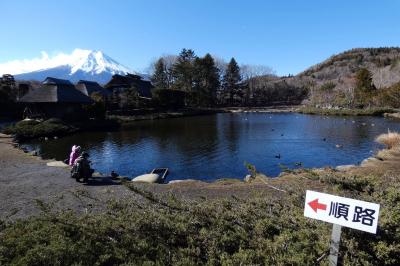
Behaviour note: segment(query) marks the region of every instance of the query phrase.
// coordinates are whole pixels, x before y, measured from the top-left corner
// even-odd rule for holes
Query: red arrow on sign
[[[317,210],[319,209],[324,210],[326,210],[327,206],[328,205],[323,204],[318,202],[318,198],[312,201],[308,202],[308,204],[317,214]]]

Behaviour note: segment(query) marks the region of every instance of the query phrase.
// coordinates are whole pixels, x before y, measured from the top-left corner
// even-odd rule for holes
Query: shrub
[[[384,106],[389,106],[395,108],[399,108],[400,106],[400,83],[396,83],[391,86],[387,88],[379,90],[375,98],[379,105]]]
[[[251,176],[251,177],[255,178],[257,175],[257,171],[255,166],[247,162],[244,162],[244,164],[248,171]]]
[[[94,102],[90,105],[88,105],[84,106],[84,108],[87,113],[89,117],[91,117],[102,120],[105,118],[106,110],[106,103],[104,98],[100,93],[96,92],[93,92],[90,97],[93,101]]]
[[[24,120],[19,122],[12,126],[7,127],[2,131],[6,134],[15,135],[16,138],[20,140],[36,138],[41,137],[45,137],[62,136],[71,133],[75,132],[77,129],[64,123],[62,120],[53,118],[45,121],[40,122],[33,120]]]
[[[90,213],[80,216],[71,212],[53,213],[46,204],[41,203],[42,215],[10,223],[0,222],[0,265],[193,265],[316,265],[318,258],[329,249],[330,225],[303,217],[304,201],[304,189],[293,187],[292,191],[282,197],[252,197],[245,200],[234,197],[223,200],[203,200],[186,202],[172,197],[158,196],[135,185],[127,184],[128,188],[142,196],[147,203],[140,200],[140,205],[122,201],[111,201],[105,211]],[[353,195],[362,200],[381,203],[382,207],[377,235],[362,232],[343,228],[340,250],[343,265],[399,265],[400,256],[398,224],[400,223],[400,209],[398,203],[400,199],[399,179],[394,179],[390,186],[383,186],[376,176],[367,177],[339,176],[332,171],[329,175],[321,177],[322,183],[340,190],[342,195]],[[324,258],[323,266],[329,262]]]
[[[388,149],[392,149],[394,147],[400,146],[400,134],[396,132],[392,132],[388,131],[388,133],[379,135],[376,139],[377,142],[385,145]]]
[[[330,81],[331,82],[327,82],[322,85],[321,84],[320,90],[323,91],[329,92],[333,90],[336,86],[336,84],[335,83]]]

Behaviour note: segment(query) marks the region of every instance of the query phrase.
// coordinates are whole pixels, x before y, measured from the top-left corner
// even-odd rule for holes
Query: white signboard
[[[352,199],[307,190],[305,202],[304,216],[307,217],[356,229],[372,233],[376,233],[377,228],[380,205],[373,203]]]

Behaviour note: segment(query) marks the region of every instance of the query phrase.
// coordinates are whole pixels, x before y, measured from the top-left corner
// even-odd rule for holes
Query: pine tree
[[[374,84],[373,85],[372,74],[368,69],[364,68],[361,68],[356,74],[356,82],[355,91],[356,103],[357,107],[362,107],[371,106],[372,102],[373,95],[376,90],[376,88]]]
[[[220,86],[219,75],[219,70],[216,66],[213,57],[208,53],[202,58],[197,58],[195,61],[195,89],[197,94],[198,100],[198,104],[201,104],[211,106],[215,104],[216,100],[216,93]]]
[[[356,74],[356,89],[366,93],[372,92],[376,90],[376,88],[373,83],[372,78],[372,74],[368,69],[364,68],[361,68]]]
[[[167,89],[168,87],[168,80],[167,73],[163,58],[161,58],[156,62],[155,67],[155,71],[152,77],[152,81],[156,89]]]
[[[239,85],[239,84],[241,80],[240,69],[235,59],[233,58],[232,58],[229,63],[226,70],[225,74],[223,77],[223,81],[222,81],[224,92],[228,94],[229,95],[230,103],[228,104],[233,105],[235,95],[239,95],[240,90]]]
[[[196,56],[193,50],[189,49],[183,49],[180,54],[176,62],[173,67],[172,72],[174,79],[174,83],[173,88],[185,91],[189,93],[192,91],[194,79],[194,63]]]

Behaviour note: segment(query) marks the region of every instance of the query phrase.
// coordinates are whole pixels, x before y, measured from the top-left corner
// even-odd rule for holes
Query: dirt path
[[[69,169],[56,167],[47,167],[47,162],[37,157],[31,156],[12,146],[12,139],[0,134],[0,219],[12,219],[24,217],[40,212],[38,207],[42,202],[54,204],[54,208],[72,209],[81,212],[87,211],[87,208],[101,208],[103,204],[114,195],[117,194],[121,197],[127,196],[128,192],[126,188],[108,178],[102,178],[91,182],[87,185],[77,182],[69,177]]]

